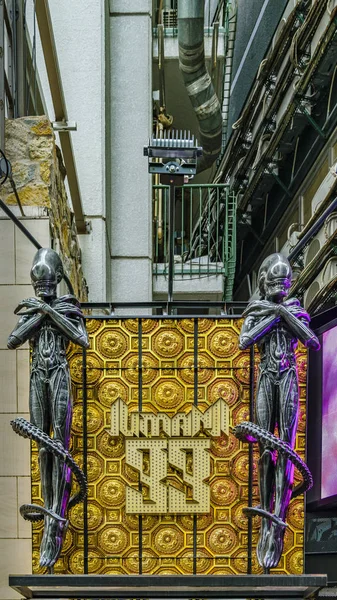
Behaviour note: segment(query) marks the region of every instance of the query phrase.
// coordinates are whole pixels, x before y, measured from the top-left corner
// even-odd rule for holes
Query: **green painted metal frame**
[[[176,281],[180,278],[198,278],[215,275],[222,275],[224,279],[224,300],[229,302],[232,298],[236,259],[236,197],[226,184],[187,184],[176,189],[176,205],[181,201],[181,208],[176,210],[176,224],[172,233],[174,243],[179,239],[179,252],[182,261],[174,264],[174,276]],[[153,185],[154,201],[156,206],[154,224],[154,251],[153,274],[157,276],[167,276],[168,231],[167,227],[168,219],[168,208],[169,186],[161,185]],[[194,263],[190,259],[187,263],[184,256],[191,253],[196,257]],[[196,247],[192,248],[193,239],[198,239]],[[202,257],[207,257],[204,261],[197,259]],[[159,211],[159,202],[163,203]],[[160,221],[158,215],[162,215]],[[158,235],[161,229],[161,237]],[[163,267],[159,268],[160,263]]]

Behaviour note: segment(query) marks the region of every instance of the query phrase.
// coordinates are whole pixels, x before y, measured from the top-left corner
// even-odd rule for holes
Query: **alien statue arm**
[[[25,341],[33,336],[34,331],[38,329],[47,315],[48,315],[58,328],[69,340],[86,348],[89,346],[88,336],[83,322],[82,313],[75,297],[69,295],[55,300],[52,306],[36,298],[31,298],[21,301],[14,313],[21,316],[17,326],[10,335],[8,341],[8,348],[13,349],[23,344]],[[18,312],[24,308],[28,309],[22,313]]]
[[[239,343],[240,349],[245,349],[255,343],[269,331],[281,318],[285,321],[292,332],[302,343],[308,347],[318,350],[320,346],[318,339],[308,326],[310,318],[306,312],[300,305],[297,299],[290,298],[282,304],[277,304],[264,300],[254,301],[249,305],[244,313],[246,317],[240,334]]]
[[[59,330],[61,330],[69,340],[85,348],[89,348],[88,336],[84,325],[82,313],[75,297],[69,295],[69,296],[60,297],[54,301],[52,306],[42,302],[41,309],[44,314],[48,315],[57,326]]]
[[[40,313],[36,313],[32,314],[23,314],[20,318],[15,329],[13,331],[9,336],[7,346],[10,349],[14,349],[20,346],[33,336],[34,331],[38,329],[45,318],[45,315]],[[20,304],[15,311],[16,315],[20,307]]]
[[[239,348],[243,350],[254,344],[268,332],[276,323],[280,321],[280,316],[276,315],[274,311],[271,311],[270,304],[262,300],[260,301],[255,301],[250,304],[244,312],[245,319],[239,337]]]
[[[307,326],[310,321],[310,317],[298,303],[294,305],[287,306],[287,302],[279,306],[279,313],[295,336],[306,346],[315,350],[319,350],[320,344],[317,337],[312,330]],[[287,300],[289,304],[291,299]]]

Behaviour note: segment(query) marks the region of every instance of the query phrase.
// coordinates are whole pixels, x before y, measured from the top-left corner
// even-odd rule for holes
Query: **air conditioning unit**
[[[280,250],[278,251],[282,254],[287,257],[297,244],[301,232],[298,229],[299,225],[298,223],[294,223],[289,226],[287,234],[287,240]]]
[[[317,233],[310,243],[304,254],[304,266],[307,267],[315,257],[327,241],[333,234],[337,229],[337,213],[333,211],[327,218],[321,228]]]
[[[312,215],[316,212],[320,205],[327,197],[329,195],[336,184],[337,176],[337,163],[335,163],[330,169],[328,173],[320,185],[312,199]]]
[[[174,28],[174,29],[178,27],[177,20],[177,10],[175,9],[170,9],[168,10],[162,10],[162,14],[161,15],[164,28]]]
[[[337,280],[337,258],[330,258],[320,273],[310,285],[304,294],[304,307],[307,309],[310,305],[319,291],[321,291],[323,288]]]

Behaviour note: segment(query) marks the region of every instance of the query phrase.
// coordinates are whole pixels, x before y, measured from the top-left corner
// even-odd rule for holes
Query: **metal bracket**
[[[77,122],[73,121],[54,121],[56,122],[52,122],[52,127],[54,131],[62,132],[63,131],[77,131]]]
[[[297,105],[298,110],[303,114],[318,133],[322,139],[326,139],[327,137],[326,133],[323,130],[309,113],[305,107],[301,104],[301,100],[300,100]]]
[[[92,231],[92,222],[89,220],[85,220],[84,222],[85,228],[85,232],[86,234],[90,234]]]
[[[197,158],[202,155],[202,148],[198,146],[197,141],[194,141],[194,136],[185,130],[184,132],[176,130],[167,131],[167,137],[154,137],[149,141],[149,145],[144,147],[144,155],[148,157],[150,173],[177,175],[195,175],[197,166]]]
[[[274,177],[275,180],[283,190],[289,198],[293,197],[288,188],[282,181],[279,177],[269,166],[270,165],[266,165],[265,170],[267,172]]]

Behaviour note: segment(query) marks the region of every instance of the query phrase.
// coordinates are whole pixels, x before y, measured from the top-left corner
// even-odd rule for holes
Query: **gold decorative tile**
[[[89,573],[131,574],[139,572],[139,526],[142,522],[142,573],[175,574],[193,573],[194,528],[196,523],[197,558],[196,565],[198,574],[238,574],[247,572],[247,534],[248,520],[243,511],[248,502],[248,446],[239,442],[231,433],[212,439],[209,452],[210,474],[207,484],[210,490],[210,511],[204,514],[126,514],[126,489],[138,490],[139,472],[126,463],[125,438],[121,435],[114,439],[109,432],[112,428],[110,413],[112,404],[119,398],[128,406],[129,415],[138,412],[140,367],[142,378],[142,411],[148,413],[166,413],[171,420],[178,412],[189,413],[196,400],[202,413],[221,398],[229,406],[230,427],[249,417],[249,384],[250,378],[249,353],[239,351],[237,342],[240,322],[228,319],[197,319],[198,337],[198,357],[195,364],[194,349],[195,319],[142,319],[142,362],[139,361],[139,339],[140,323],[138,319],[90,320],[88,328],[91,343],[87,366],[88,436],[88,476],[89,482],[88,513]],[[303,570],[303,497],[290,502],[284,556],[275,572],[300,574]],[[69,513],[70,524],[62,555],[56,566],[55,572],[83,573],[83,505],[76,505]],[[72,451],[78,463],[83,464],[82,415],[83,394],[82,383],[82,354],[72,344],[69,354],[73,383],[74,411]],[[297,449],[303,452],[305,445],[305,387],[306,355],[302,348],[298,351],[299,361],[301,409]],[[41,502],[36,445],[32,454],[32,502]],[[183,491],[188,499],[188,486],[177,469],[169,465],[167,485]],[[39,573],[38,554],[43,528],[41,523],[33,524],[33,572]],[[254,449],[254,503],[258,504],[256,464],[259,452]],[[252,519],[254,549],[258,540],[259,517]],[[142,468],[148,469],[149,457],[144,449]],[[253,553],[253,573],[262,572]],[[195,379],[197,375],[197,393],[195,398]],[[146,485],[143,490],[146,499]]]

